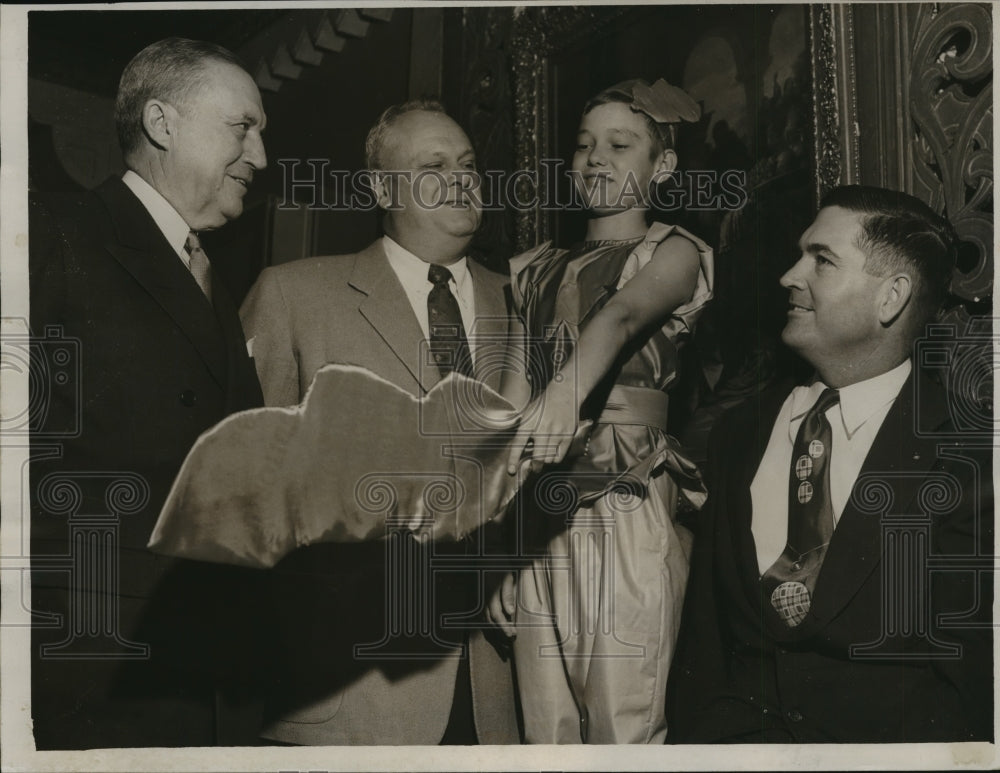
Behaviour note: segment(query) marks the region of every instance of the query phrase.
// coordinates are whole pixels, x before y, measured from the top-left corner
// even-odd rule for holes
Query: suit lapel
[[[359,311],[384,341],[390,350],[408,370],[424,392],[429,391],[441,378],[436,366],[421,362],[421,356],[427,347],[420,325],[414,314],[409,300],[398,278],[389,263],[380,239],[358,255],[348,284],[366,295],[359,305]]]
[[[833,618],[851,599],[880,562],[882,555],[882,512],[860,510],[856,502],[871,499],[862,493],[865,486],[875,481],[891,485],[891,501],[884,506],[887,513],[907,513],[927,473],[937,463],[936,444],[934,438],[920,438],[915,435],[914,374],[910,374],[886,417],[863,464],[850,499],[835,530],[818,579],[810,615],[802,625],[812,630]],[[920,382],[921,394],[941,398],[921,400],[920,419],[924,426],[939,426],[947,420],[946,405],[941,389],[925,379]]]
[[[503,369],[496,367],[495,359],[492,367],[487,367],[491,358],[489,353],[497,344],[496,336],[503,336],[504,340],[499,344],[506,348],[507,319],[509,314],[506,296],[507,289],[502,285],[502,280],[492,275],[488,270],[469,259],[467,262],[473,282],[476,320],[474,329],[469,335],[481,338],[481,344],[477,349],[475,368],[477,377],[493,389],[499,392]]]
[[[216,317],[194,280],[142,204],[120,180],[112,178],[95,191],[107,207],[117,240],[109,240],[105,247],[172,319],[198,352],[215,380],[225,389],[226,383],[226,349]]]

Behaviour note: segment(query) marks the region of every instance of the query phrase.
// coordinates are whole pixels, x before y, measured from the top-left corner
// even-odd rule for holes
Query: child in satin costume
[[[509,461],[510,473],[523,463],[542,470],[521,494],[521,516],[525,531],[541,530],[529,566],[506,580],[488,607],[488,618],[511,637],[528,743],[662,743],[666,734],[664,707],[665,687],[687,579],[690,534],[673,521],[679,492],[686,489],[697,506],[703,497],[694,465],[683,457],[678,441],[666,433],[667,391],[677,380],[678,351],[711,295],[713,268],[711,248],[679,227],[647,222],[649,190],[676,168],[672,134],[679,120],[696,121],[701,110],[687,94],[659,79],[653,86],[634,79],[604,90],[585,105],[572,164],[576,186],[589,215],[585,241],[566,252],[545,244],[511,260],[515,300],[525,324],[533,382],[547,387],[530,402],[518,378],[508,379],[504,392],[527,409]],[[579,441],[592,421],[585,444]]]

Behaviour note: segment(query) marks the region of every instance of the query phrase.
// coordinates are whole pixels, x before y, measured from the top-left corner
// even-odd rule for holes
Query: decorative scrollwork
[[[637,511],[644,503],[647,490],[644,481],[634,475],[626,474],[621,477],[605,494],[607,506],[616,516]]]
[[[992,145],[992,20],[989,6],[967,3],[922,5],[918,13],[910,77],[910,113],[915,125],[913,144],[916,194],[947,215],[968,249],[962,255],[952,282],[952,292],[963,299],[977,301],[992,294],[993,210]]]
[[[141,476],[130,473],[118,473],[117,477],[109,484],[105,492],[105,502],[109,512],[118,515],[134,514],[141,511],[147,506],[150,496],[150,490],[148,482]]]
[[[395,512],[397,508],[397,494],[396,487],[387,478],[387,473],[374,473],[362,477],[358,482],[355,488],[355,500],[360,508],[365,512],[388,515]]]
[[[81,486],[69,476],[59,473],[50,473],[41,480],[37,489],[39,506],[45,511],[57,515],[73,515],[78,511],[83,499],[83,494]]]
[[[85,502],[88,508],[96,507],[99,498],[103,498],[105,512],[115,516],[128,515],[140,512],[148,506],[150,495],[149,484],[143,476],[130,472],[73,471],[46,474],[39,483],[37,491],[39,504],[45,511],[57,515],[78,515]],[[84,514],[97,515],[93,509]]]
[[[856,508],[863,513],[875,515],[879,515],[887,513],[894,503],[894,493],[892,487],[879,476],[866,476],[859,479],[853,489],[851,496],[851,501]]]
[[[462,505],[466,497],[466,490],[460,479],[453,475],[448,475],[429,480],[423,491],[423,502],[428,512],[435,514],[443,512],[453,511]]]
[[[940,472],[928,477],[923,483],[918,491],[917,498],[921,512],[932,515],[943,515],[955,509],[961,501],[961,486],[958,480],[951,474]]]
[[[579,491],[572,479],[572,475],[562,471],[554,471],[541,474],[534,492],[534,504],[544,514],[570,516],[577,510],[579,502]]]

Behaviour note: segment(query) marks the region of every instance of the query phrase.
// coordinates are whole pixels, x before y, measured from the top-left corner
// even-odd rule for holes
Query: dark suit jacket
[[[404,540],[397,546],[410,555],[407,560],[388,554],[397,544],[384,541],[362,545],[316,545],[296,551],[277,567],[275,593],[279,636],[276,679],[265,728],[266,737],[300,744],[437,744],[449,721],[465,624],[474,619],[483,599],[476,592],[482,576],[476,567],[477,536],[467,552],[460,546]],[[419,398],[441,380],[436,364],[426,358],[426,342],[404,290],[377,241],[359,254],[300,260],[265,270],[240,310],[268,405],[295,405],[303,398],[317,370],[330,362],[364,367]],[[518,742],[510,668],[476,630],[468,639],[476,729],[481,743]],[[470,263],[475,296],[476,377],[498,388],[509,314],[504,277]],[[345,445],[367,442],[362,438],[344,438]],[[399,427],[402,436],[419,428]],[[418,630],[429,619],[432,630]],[[455,571],[441,571],[451,562]]]
[[[769,600],[762,595],[751,527],[751,485],[778,412],[791,387],[773,389],[725,414],[713,431],[709,457],[709,500],[700,517],[678,647],[668,685],[668,741],[706,743],[725,741],[868,742],[960,741],[992,738],[992,533],[991,445],[965,444],[954,434],[943,389],[922,378],[916,391],[912,375],[890,410],[874,442],[830,543],[807,619],[791,632],[770,615]]]
[[[174,476],[198,436],[230,413],[263,404],[252,360],[248,357],[237,311],[220,280],[214,281],[212,306],[143,206],[120,179],[112,179],[84,195],[35,197],[30,208],[30,287],[33,366],[40,376],[33,438],[31,538],[36,607],[72,616],[66,605],[67,588],[117,599],[117,631],[101,647],[119,655],[136,653],[113,638],[151,645],[149,666],[200,662],[213,645],[200,625],[209,623],[217,611],[206,600],[214,594],[223,609],[234,607],[225,586],[236,574],[151,554],[145,546]],[[53,743],[64,744],[80,715],[45,703],[72,701],[56,685],[88,671],[88,661],[76,661],[75,672],[46,676],[46,669],[70,669],[46,657],[35,682],[36,731]],[[82,743],[206,742],[199,732],[183,733],[184,716],[153,729],[156,717],[123,710],[115,733],[105,736],[97,725]],[[116,514],[117,550],[96,549],[118,573],[69,573],[68,567],[85,561],[89,550],[71,543],[71,531],[83,516]],[[64,619],[60,628],[36,631],[36,643],[64,639],[72,619]],[[100,681],[78,687],[92,697],[114,689]],[[141,692],[143,679],[131,674],[128,689]],[[65,499],[58,494],[64,481],[78,493]],[[50,731],[51,712],[63,717]]]

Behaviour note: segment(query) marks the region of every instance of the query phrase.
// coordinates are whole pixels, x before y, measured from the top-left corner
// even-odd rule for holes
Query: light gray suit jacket
[[[426,341],[403,288],[391,267],[379,240],[358,254],[310,258],[266,269],[244,302],[241,315],[268,407],[294,405],[302,400],[317,370],[330,362],[365,367],[419,398],[441,380],[436,365],[426,357]],[[325,664],[323,646],[285,647],[285,654],[296,660],[296,676],[277,685],[278,709],[271,705],[263,736],[299,744],[436,744],[441,740],[449,719],[460,651],[451,649],[436,659],[416,661],[413,668],[365,668],[350,659],[350,645],[357,644],[366,610],[384,616],[381,589],[380,546],[373,545],[365,566],[352,565],[357,556],[351,553],[340,567],[339,553],[333,558],[345,579],[336,595],[356,594],[365,601],[342,599],[309,602],[292,616],[301,638],[337,640],[329,651],[345,662]],[[469,636],[474,716],[480,743],[518,743],[510,667],[477,630]],[[472,331],[476,376],[498,389],[510,313],[506,278],[470,262],[477,320]],[[294,589],[278,604],[295,604],[301,594]],[[317,689],[315,682],[328,679],[330,690]],[[304,617],[336,618],[325,623]]]

